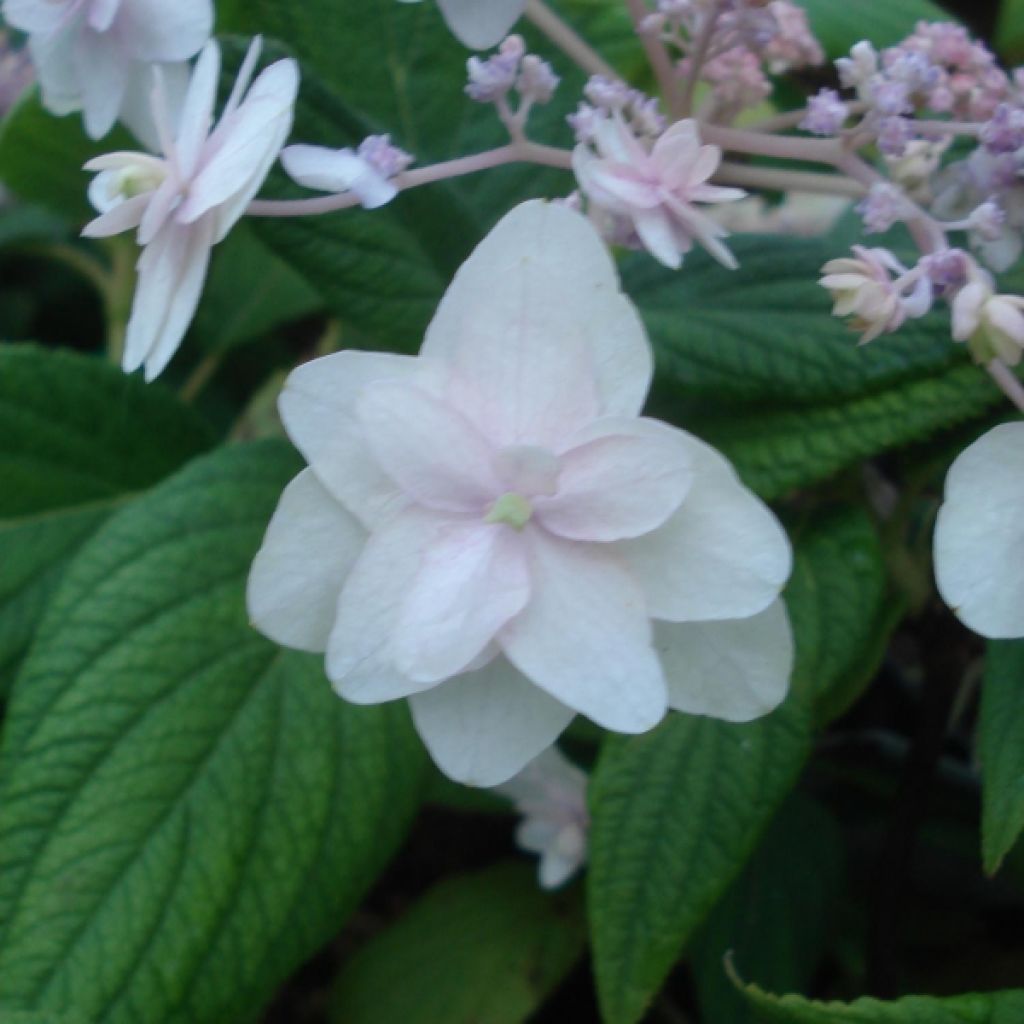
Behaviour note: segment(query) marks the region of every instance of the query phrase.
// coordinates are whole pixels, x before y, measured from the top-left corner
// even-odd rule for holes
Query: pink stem
[[[601,75],[614,80],[619,77],[613,68],[569,25],[553,11],[541,0],[528,0],[525,12],[526,17],[567,56],[582,69],[592,75]]]
[[[650,12],[644,0],[626,0],[634,25],[659,84],[668,110],[674,119],[675,115],[673,104],[676,81],[671,59],[662,41],[650,33],[640,31],[641,22]]]

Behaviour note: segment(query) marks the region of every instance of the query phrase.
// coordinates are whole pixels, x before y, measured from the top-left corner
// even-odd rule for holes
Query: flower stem
[[[566,22],[541,0],[528,0],[525,12],[527,18],[553,43],[568,57],[583,70],[592,75],[600,75],[615,79],[619,77],[613,68]]]
[[[530,163],[567,170],[571,168],[571,151],[527,141],[520,141],[480,153],[434,164],[398,175],[393,180],[396,187],[401,191],[453,178],[512,163]],[[264,217],[285,217],[315,215],[348,209],[359,205],[359,198],[351,191],[307,199],[289,200],[254,200],[247,209],[248,215]]]
[[[710,46],[721,10],[721,3],[715,0],[706,14],[706,19],[695,42],[690,58],[689,73],[685,82],[679,108],[680,115],[684,117],[691,116],[694,94],[705,63],[709,56]]]
[[[720,165],[714,176],[714,183],[718,184],[783,191],[795,191],[855,198],[862,198],[868,190],[862,183],[844,175],[759,167],[725,161]]]
[[[661,39],[648,32],[642,32],[640,28],[642,20],[650,13],[644,0],[626,0],[633,22],[660,87],[669,113],[675,119],[674,101],[675,97],[676,81],[671,59],[667,50]]]

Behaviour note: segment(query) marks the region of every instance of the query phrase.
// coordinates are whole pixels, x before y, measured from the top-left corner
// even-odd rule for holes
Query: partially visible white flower
[[[860,41],[852,47],[849,57],[836,59],[835,63],[842,86],[856,89],[860,99],[865,100],[870,98],[869,86],[879,69],[879,58],[877,52],[869,41]]]
[[[413,157],[390,143],[389,135],[367,137],[356,150],[345,148],[337,150],[312,145],[296,145],[285,148],[281,154],[281,162],[286,172],[300,185],[320,191],[336,193],[351,191],[358,197],[362,206],[367,209],[375,209],[388,203],[397,195],[398,189],[391,179],[412,164]]]
[[[648,149],[616,113],[602,118],[594,126],[592,146],[581,142],[573,151],[573,166],[580,187],[590,202],[605,212],[630,223],[645,248],[661,263],[676,270],[696,239],[721,263],[731,269],[737,266],[735,258],[720,239],[728,234],[724,228],[698,209],[696,203],[725,203],[743,198],[746,193],[739,189],[720,187],[707,184],[722,158],[719,147],[701,144],[696,121],[687,119],[675,123]]]
[[[443,298],[417,358],[348,350],[307,363],[292,372],[279,401],[284,426],[310,464],[285,490],[249,576],[248,609],[256,628],[284,645],[326,653],[326,671],[340,696],[360,704],[409,698],[415,726],[439,768],[457,781],[489,787],[506,781],[555,741],[577,712],[619,733],[652,729],[671,706],[741,722],[767,713],[785,697],[793,655],[792,637],[779,593],[791,569],[791,550],[783,529],[722,456],[687,432],[639,415],[652,379],[652,353],[637,312],[621,291],[611,256],[586,218],[564,206],[531,201],[508,213],[463,265]]]
[[[985,272],[975,268],[970,280],[957,293],[952,302],[952,324],[954,341],[967,343],[975,359],[980,363],[987,363],[996,357],[1010,366],[1018,364],[1024,354],[1024,298],[1014,295],[995,293],[991,277]]]
[[[936,579],[940,595],[966,626],[985,637],[998,639],[1024,637],[1024,574],[1020,571],[1024,534],[1024,422],[1012,422],[995,427],[963,451],[953,463],[946,478],[944,502],[939,510],[934,539],[934,556]]]
[[[261,47],[257,39],[251,46],[219,122],[212,124],[220,67],[220,49],[214,40],[206,44],[196,65],[178,118],[167,107],[159,68],[153,90],[153,113],[162,139],[162,156],[133,152],[114,153],[91,160],[85,168],[98,173],[89,190],[90,199],[101,214],[82,231],[85,236],[104,237],[135,229],[143,251],[138,263],[138,282],[126,336],[123,367],[129,373],[144,364],[147,381],[160,374],[178,347],[197,307],[213,246],[222,240],[243,214],[266,177],[290,131],[298,86],[298,68],[295,60],[281,60],[263,71],[248,88]]]
[[[830,292],[834,301],[833,316],[853,316],[852,327],[862,332],[859,344],[866,344],[882,334],[896,330],[908,319],[923,316],[931,306],[933,296],[931,282],[924,269],[911,273],[887,249],[853,246],[854,258],[838,258],[825,263],[819,284]]]
[[[527,0],[438,0],[438,5],[454,35],[466,46],[473,49],[488,49],[501,41],[522,14]],[[421,0],[400,0],[407,3],[416,2]]]
[[[87,133],[94,139],[107,134],[132,101],[134,95],[149,88],[152,63],[183,62],[196,54],[209,39],[214,24],[213,0],[3,0],[3,15],[9,25],[29,34],[29,46],[39,75],[44,105],[58,116],[82,110]]]
[[[516,839],[520,847],[541,856],[538,871],[540,885],[546,889],[554,889],[568,881],[586,862],[589,817],[586,795],[587,775],[562,755],[556,745],[541,753],[514,777],[496,788],[497,792],[509,798],[524,818],[516,830]]]

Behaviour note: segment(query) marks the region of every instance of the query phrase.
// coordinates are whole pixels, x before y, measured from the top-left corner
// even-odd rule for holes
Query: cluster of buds
[[[618,118],[635,136],[652,141],[663,133],[668,125],[658,109],[657,100],[636,89],[631,88],[619,80],[597,75],[590,78],[584,89],[585,100],[579,104],[577,111],[569,116],[568,121],[574,132],[577,143],[594,143],[599,125],[609,117]]]
[[[785,0],[659,0],[657,10],[643,19],[640,26],[642,32],[658,37],[678,55],[677,70],[681,76],[696,76],[710,86],[715,119],[731,119],[743,110],[759,103],[771,94],[772,86],[768,76],[822,63],[825,55],[810,28],[804,8]]]
[[[485,59],[474,56],[467,60],[468,81],[465,90],[470,99],[480,103],[495,104],[501,117],[514,135],[519,134],[525,125],[531,107],[536,104],[545,104],[550,101],[560,81],[548,62],[535,55],[527,53],[523,39],[517,35],[511,35],[503,40],[497,53]],[[519,95],[519,105],[514,113],[509,106],[508,97],[513,90]]]

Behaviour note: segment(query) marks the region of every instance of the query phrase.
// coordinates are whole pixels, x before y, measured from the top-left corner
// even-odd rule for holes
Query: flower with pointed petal
[[[29,34],[29,45],[40,79],[44,105],[58,116],[82,109],[87,133],[94,139],[108,134],[117,119],[131,109],[133,95],[147,87],[152,63],[182,62],[194,56],[210,38],[214,14],[211,0],[17,0],[3,0],[3,14],[8,24]]]
[[[580,143],[573,152],[573,167],[582,192],[598,210],[631,223],[642,245],[661,263],[676,270],[696,239],[721,263],[730,269],[737,267],[735,258],[720,240],[728,232],[696,207],[695,203],[722,203],[742,199],[746,193],[739,189],[714,186],[707,183],[722,159],[719,147],[701,144],[696,121],[685,119],[674,124],[648,148],[616,113],[603,118],[593,127],[592,144]]]
[[[1024,353],[1024,297],[1008,294],[996,294],[991,276],[980,268],[974,267],[969,280],[956,294],[951,304],[954,341],[966,342],[976,362],[986,364],[996,357],[1010,366],[1018,365]]]
[[[552,889],[562,886],[582,867],[586,860],[589,819],[586,797],[587,775],[562,755],[556,745],[542,753],[513,778],[497,787],[497,791],[512,800],[523,819],[516,831],[516,841],[521,848],[540,855],[538,872],[541,888]]]
[[[504,38],[522,14],[526,5],[526,0],[438,0],[438,5],[453,34],[466,46],[473,49],[487,49],[496,45]],[[406,3],[417,2],[421,0],[401,0]]]
[[[128,373],[144,365],[146,380],[152,380],[164,369],[180,343],[196,310],[213,246],[221,241],[243,214],[266,177],[290,131],[298,86],[298,69],[295,60],[282,60],[267,68],[248,86],[261,50],[258,39],[251,46],[219,122],[212,124],[220,66],[220,49],[213,40],[204,47],[194,70],[174,132],[159,69],[153,91],[153,111],[161,136],[162,157],[125,151],[90,160],[85,169],[98,172],[88,193],[100,215],[84,228],[83,235],[101,238],[134,229],[143,251],[138,263],[139,278],[126,336],[123,366]]]
[[[941,597],[968,627],[983,636],[996,639],[1024,637],[1024,576],[1019,569],[1024,537],[1024,422],[1012,422],[993,428],[957,456],[946,477],[944,502],[938,513],[934,539],[935,575]]]
[[[285,428],[310,465],[285,491],[250,573],[247,607],[256,627],[282,644],[326,653],[327,673],[341,697],[362,704],[409,697],[415,725],[438,766],[455,780],[481,786],[503,783],[554,742],[577,712],[612,730],[634,734],[654,727],[670,706],[740,722],[767,713],[785,696],[793,645],[779,594],[792,566],[788,539],[770,511],[743,486],[724,457],[685,431],[639,416],[652,377],[652,356],[640,319],[619,287],[613,262],[588,220],[565,206],[530,201],[509,213],[470,256],[441,301],[418,357],[344,351],[303,365],[291,373],[279,402]]]

